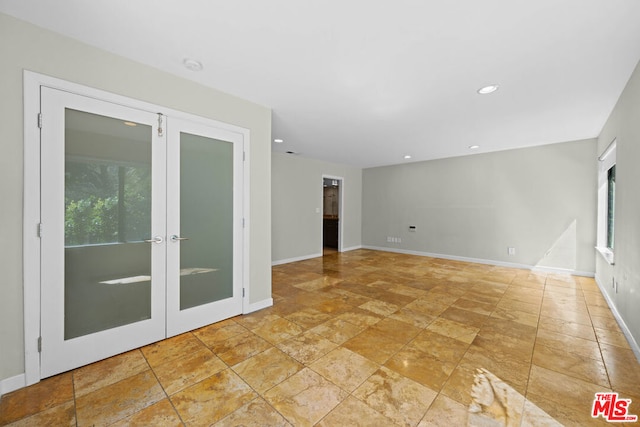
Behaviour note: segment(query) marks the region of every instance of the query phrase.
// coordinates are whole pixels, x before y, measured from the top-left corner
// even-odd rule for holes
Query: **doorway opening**
[[[322,238],[323,246],[323,255],[326,255],[343,251],[342,250],[342,194],[343,180],[341,177],[323,176],[323,234]]]

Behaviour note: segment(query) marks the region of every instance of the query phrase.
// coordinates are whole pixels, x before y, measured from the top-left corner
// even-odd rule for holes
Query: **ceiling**
[[[293,151],[301,156],[364,167],[448,157],[597,137],[640,58],[640,0],[397,0],[307,0],[91,0],[0,0],[0,11],[145,64],[273,108],[272,136],[285,142],[273,145],[273,152]],[[185,58],[198,59],[204,66],[203,71],[191,71],[182,66]],[[499,84],[499,90],[489,95],[477,95],[477,89],[490,84]]]

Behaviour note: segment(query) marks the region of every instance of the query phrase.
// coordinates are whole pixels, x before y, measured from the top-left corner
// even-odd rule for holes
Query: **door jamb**
[[[250,302],[250,276],[249,272],[250,236],[249,206],[250,194],[250,176],[249,172],[250,148],[250,130],[206,117],[191,114],[75,83],[27,70],[23,71],[23,130],[24,134],[23,167],[23,260],[24,330],[24,386],[32,385],[40,381],[40,306],[41,265],[40,236],[46,227],[41,227],[40,206],[41,183],[40,156],[40,130],[38,117],[40,112],[40,87],[44,86],[146,111],[156,113],[160,111],[166,116],[192,120],[196,118],[212,126],[241,134],[244,154],[243,171],[243,209],[242,216],[244,220],[243,237],[243,264],[241,282],[241,287],[244,291],[242,302],[242,313],[248,312]]]

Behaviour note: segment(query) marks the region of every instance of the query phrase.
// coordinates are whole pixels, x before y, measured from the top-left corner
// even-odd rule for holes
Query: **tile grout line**
[[[179,419],[183,426],[187,424],[185,422],[182,417],[182,416],[175,406],[173,402],[158,377],[157,374],[144,353],[141,349],[139,349],[140,353],[141,353],[159,385],[162,389],[163,392],[171,406],[177,415]],[[149,407],[146,407],[137,412],[138,413]],[[188,333],[193,335],[191,331]]]
[[[590,359],[600,361],[604,367],[607,374],[607,381],[609,384],[608,388],[612,389],[612,385],[608,371],[607,365],[602,354],[602,347],[600,341],[597,336],[588,305],[584,296],[581,283],[578,282],[587,311],[587,314],[589,318],[590,326],[591,330],[595,339],[593,342],[597,343],[600,357],[599,359],[595,359],[588,356],[584,356]],[[592,380],[577,376],[567,372],[558,372],[572,378],[599,386],[603,385],[598,384]],[[560,335],[566,335],[572,338],[590,341],[592,340],[575,336],[561,332],[551,331]],[[548,316],[548,317],[565,322],[564,319]],[[542,368],[547,369],[557,372],[556,370],[548,368]],[[553,349],[556,347],[545,346]],[[566,310],[570,312],[574,310]],[[575,297],[571,296],[574,300]],[[581,325],[584,326],[588,325]]]
[[[78,427],[78,422],[79,424],[78,417],[77,406],[76,391],[75,378],[75,374],[77,369],[74,369],[71,373],[73,392],[73,400],[72,398],[74,408],[75,424],[76,427]]]
[[[546,287],[546,282],[549,274],[545,274],[545,279],[542,290],[542,297],[540,301],[540,306],[538,310],[537,320],[536,325],[536,331],[531,356],[531,360],[529,364],[529,370],[527,378],[527,384],[523,395],[524,399],[523,406],[523,415],[521,419],[520,426],[524,421],[525,409],[529,394],[529,390],[534,363],[534,358],[535,350],[537,345],[538,334],[540,327],[540,322],[542,315],[542,310],[544,302]]]
[[[522,425],[524,414],[524,409],[526,402],[526,397],[525,397],[529,382],[531,367],[533,363],[533,349],[535,346],[535,337],[534,340],[534,345],[531,352],[531,359],[529,363],[529,374],[527,378],[527,383],[525,387],[525,394],[521,395],[523,396],[522,408],[520,420],[519,424]],[[495,309],[505,297],[506,292],[508,291],[509,287],[511,287],[516,276],[509,282],[505,290],[501,296],[499,300],[491,314],[485,319],[485,323],[496,311]],[[478,335],[481,331],[482,327],[481,326]],[[538,316],[538,323],[539,321],[539,314]],[[537,326],[536,328],[536,335],[537,333]]]
[[[609,368],[607,363],[605,361],[601,343],[596,330],[593,320],[592,316],[591,311],[588,304],[586,304],[586,298],[585,300],[585,304],[587,307],[587,311],[589,315],[589,318],[593,332],[597,342],[600,356],[601,359],[607,375],[607,379],[609,383],[609,387],[613,392],[613,383],[611,380],[611,376],[609,372]],[[584,291],[583,293],[583,299],[584,297]]]

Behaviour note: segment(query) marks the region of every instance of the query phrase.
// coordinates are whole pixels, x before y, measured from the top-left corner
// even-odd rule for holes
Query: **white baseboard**
[[[300,261],[316,258],[324,256],[322,253],[317,253],[315,254],[307,255],[280,260],[272,261],[272,266],[280,265]],[[344,248],[343,248],[341,252],[346,252],[364,248],[363,246],[360,245]]]
[[[273,305],[273,298],[269,298],[264,300],[253,303],[250,303],[247,308],[243,311],[243,314],[248,314],[265,308],[269,307]]]
[[[391,252],[405,254],[421,256],[467,262],[499,266],[502,267],[516,268],[547,272],[551,273],[568,274],[579,276],[594,277],[594,272],[548,267],[538,266],[516,263],[466,257],[451,255],[432,253],[417,251],[394,248],[382,247],[363,245],[362,248],[366,249]]]
[[[532,266],[531,269],[533,271],[537,271],[550,273],[561,274],[566,274],[576,276],[586,277],[593,278],[595,277],[595,273],[593,272],[577,270],[570,269],[566,269],[554,267],[538,266]]]
[[[291,258],[274,261],[272,261],[272,266],[280,265],[283,264],[287,264],[293,262],[301,261],[316,258],[321,257],[324,255],[321,253],[315,253],[317,254],[306,255],[298,257]]]
[[[606,291],[604,286],[596,278],[596,282],[612,313],[626,338],[638,361],[640,362],[640,346],[631,333],[623,318],[618,311],[613,301]]]
[[[20,374],[15,376],[1,380],[0,381],[0,396],[11,392],[17,390],[26,386],[26,378],[25,374]]]

